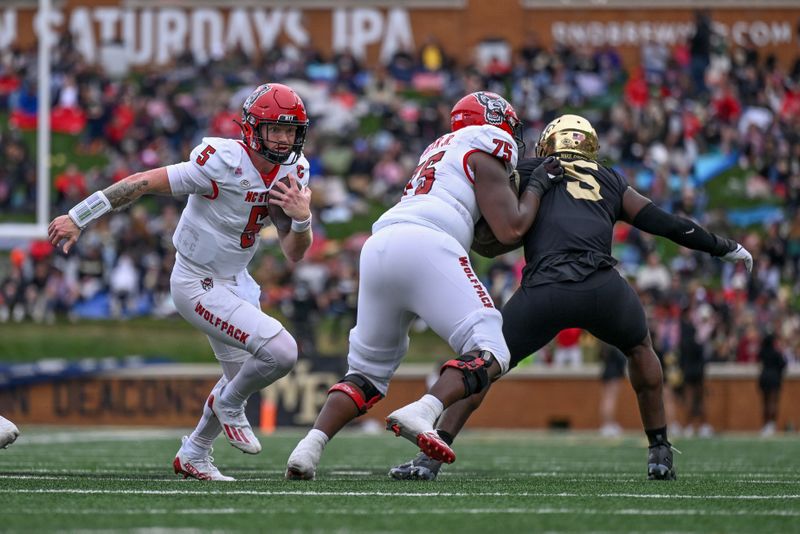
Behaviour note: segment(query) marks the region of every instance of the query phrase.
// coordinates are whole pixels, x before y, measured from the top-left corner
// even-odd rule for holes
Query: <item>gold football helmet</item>
[[[591,160],[597,160],[599,145],[597,134],[590,122],[582,116],[566,114],[555,119],[548,124],[543,131],[536,146],[535,153],[536,157],[545,157],[556,154],[565,153],[573,154]]]

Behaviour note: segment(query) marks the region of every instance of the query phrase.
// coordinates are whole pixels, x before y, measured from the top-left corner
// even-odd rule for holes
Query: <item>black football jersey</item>
[[[565,178],[550,189],[542,199],[537,217],[532,227],[523,238],[526,265],[523,272],[522,284],[529,287],[547,283],[569,281],[582,281],[598,269],[614,266],[617,262],[611,255],[613,226],[622,213],[622,198],[628,186],[627,180],[617,172],[596,162],[577,158],[561,157]],[[521,161],[518,166],[522,190],[534,168],[540,164],[543,158],[528,158]]]

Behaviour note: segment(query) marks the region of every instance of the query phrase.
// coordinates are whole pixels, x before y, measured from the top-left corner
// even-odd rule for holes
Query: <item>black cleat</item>
[[[649,447],[648,458],[648,480],[676,480],[676,473],[673,463],[673,456],[671,444],[668,442],[660,442]]]
[[[421,480],[430,481],[435,480],[442,465],[442,462],[433,459],[429,457],[421,451],[415,458],[408,462],[401,464],[390,469],[389,476],[396,480]]]

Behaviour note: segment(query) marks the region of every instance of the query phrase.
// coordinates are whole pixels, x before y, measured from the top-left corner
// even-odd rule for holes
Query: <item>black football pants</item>
[[[511,354],[510,368],[514,367],[523,359],[544,346],[560,331],[567,328],[580,328],[586,330],[602,341],[618,348],[624,352],[643,342],[648,332],[644,310],[636,292],[612,267],[597,271],[581,282],[560,282],[529,287],[520,287],[502,309],[503,323],[503,333]]]

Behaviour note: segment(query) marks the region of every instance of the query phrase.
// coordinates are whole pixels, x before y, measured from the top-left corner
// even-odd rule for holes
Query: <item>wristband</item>
[[[309,229],[311,225],[312,219],[311,213],[305,220],[299,221],[292,219],[291,227],[291,231],[297,233],[301,233]]]
[[[90,222],[99,218],[104,214],[112,210],[112,207],[110,202],[102,191],[97,191],[85,199],[69,210],[68,215],[80,230],[84,229]]]

